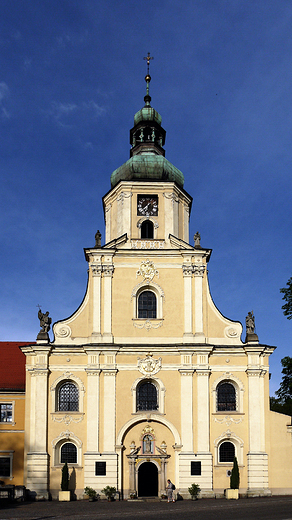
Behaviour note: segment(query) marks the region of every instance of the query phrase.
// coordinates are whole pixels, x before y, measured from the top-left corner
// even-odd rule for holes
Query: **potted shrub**
[[[116,493],[116,489],[115,487],[107,486],[105,488],[100,491],[106,496],[108,501],[114,501],[114,497]]]
[[[137,499],[137,492],[135,491],[132,492],[131,491],[129,495],[130,499],[134,500],[132,499]]]
[[[200,492],[201,491],[199,485],[198,485],[194,483],[188,488],[188,491],[192,498],[192,500],[197,500]]]
[[[97,498],[97,492],[92,488],[88,486],[84,488],[84,493],[89,497],[89,501],[95,501]]]
[[[239,486],[240,478],[238,464],[237,459],[235,456],[233,462],[233,467],[231,472],[230,481],[230,489],[226,489],[226,498],[229,499],[238,499],[239,495]]]
[[[63,466],[62,470],[61,491],[59,491],[59,501],[70,501],[69,479],[69,472],[67,462]]]

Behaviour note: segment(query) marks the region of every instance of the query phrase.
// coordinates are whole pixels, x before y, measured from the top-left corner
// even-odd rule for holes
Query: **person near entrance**
[[[173,502],[175,502],[175,498],[174,497],[173,492],[175,489],[175,485],[170,481],[172,480],[168,479],[166,488],[168,499],[168,503],[172,501]]]

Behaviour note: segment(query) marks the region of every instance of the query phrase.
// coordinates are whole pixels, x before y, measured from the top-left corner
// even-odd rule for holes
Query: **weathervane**
[[[151,75],[150,77],[149,70],[150,60],[151,60],[155,59],[149,55],[151,54],[148,52],[147,57],[143,57],[144,60],[147,60],[147,75],[145,76],[146,86],[146,96],[144,97],[145,105],[146,106],[150,106],[151,96],[150,98],[149,91],[149,86],[151,79]]]

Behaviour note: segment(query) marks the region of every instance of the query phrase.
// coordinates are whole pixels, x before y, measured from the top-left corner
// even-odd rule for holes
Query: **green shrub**
[[[63,467],[62,470],[61,490],[64,491],[68,491],[69,489],[69,472],[67,462],[66,462]]]
[[[238,464],[237,459],[235,456],[233,462],[233,467],[231,472],[230,481],[230,488],[233,489],[239,489],[240,478]]]
[[[113,499],[113,498],[116,493],[116,489],[115,487],[107,486],[105,488],[100,491],[109,499]]]
[[[188,489],[189,494],[191,495],[192,499],[197,499],[198,496],[201,490],[198,484],[193,483]]]

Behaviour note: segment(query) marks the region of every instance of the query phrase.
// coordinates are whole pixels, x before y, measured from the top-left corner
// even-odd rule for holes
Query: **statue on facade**
[[[246,317],[245,321],[246,325],[246,337],[245,342],[254,341],[258,341],[258,337],[255,333],[255,318],[253,312],[254,311],[250,311]]]
[[[95,248],[100,248],[101,246],[101,234],[99,230],[98,229],[95,235]]]
[[[201,238],[200,234],[201,233],[197,232],[196,233],[194,236],[194,247],[199,249],[200,248],[201,248],[200,242]]]
[[[50,328],[52,321],[51,317],[49,317],[49,311],[45,312],[47,313],[42,313],[41,309],[39,306],[38,317],[40,321],[40,327],[41,329],[39,333],[38,332],[37,340],[44,340],[49,341],[49,337],[48,332]]]

